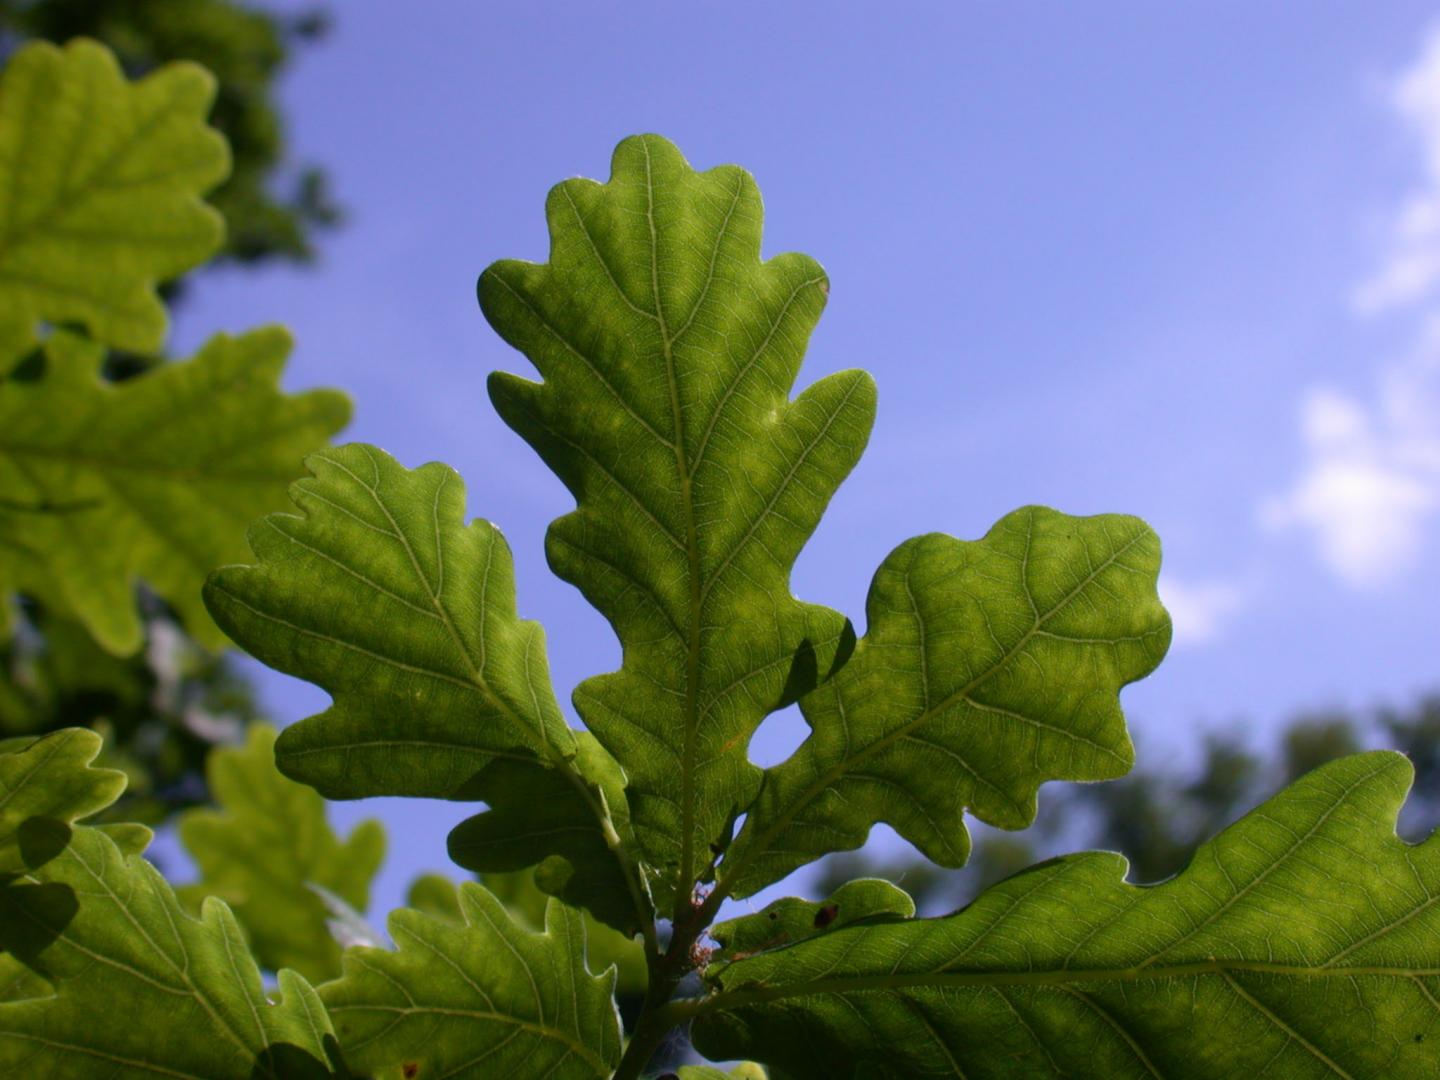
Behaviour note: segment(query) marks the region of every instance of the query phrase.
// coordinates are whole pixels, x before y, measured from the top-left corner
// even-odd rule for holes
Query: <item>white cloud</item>
[[[1170,613],[1174,628],[1174,647],[1206,644],[1218,638],[1227,622],[1242,610],[1245,604],[1244,591],[1233,583],[1215,581],[1205,582],[1183,581],[1165,573],[1160,579],[1159,592],[1162,601]]]
[[[1388,401],[1384,397],[1370,410],[1352,398],[1328,387],[1309,390],[1301,405],[1301,427],[1310,460],[1292,491],[1261,506],[1261,523],[1274,530],[1300,525],[1312,531],[1322,560],[1342,581],[1361,589],[1388,585],[1413,566],[1422,548],[1427,521],[1440,499],[1440,472],[1422,467],[1428,445],[1423,430],[1414,430],[1400,407],[1404,400]]]
[[[1363,314],[1377,314],[1410,304],[1429,295],[1440,282],[1440,24],[1430,30],[1417,61],[1392,84],[1389,95],[1390,103],[1415,136],[1423,152],[1424,175],[1421,184],[1404,199],[1391,224],[1391,249],[1379,270],[1358,287],[1353,298],[1356,308]]]
[[[1308,457],[1300,477],[1288,492],[1265,503],[1260,510],[1261,523],[1273,530],[1300,528],[1312,533],[1321,561],[1348,585],[1364,589],[1395,583],[1416,564],[1432,541],[1429,526],[1440,504],[1440,294],[1440,28],[1438,24],[1427,36],[1418,60],[1391,85],[1390,103],[1417,139],[1423,158],[1423,179],[1406,198],[1395,215],[1388,250],[1378,271],[1360,285],[1352,298],[1357,312],[1366,316],[1411,314],[1422,318],[1423,333],[1411,354],[1380,369],[1373,391],[1361,398],[1324,385],[1308,388],[1300,404],[1300,429]]]

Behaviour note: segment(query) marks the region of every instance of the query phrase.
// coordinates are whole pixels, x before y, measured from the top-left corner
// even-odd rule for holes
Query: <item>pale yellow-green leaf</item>
[[[268,327],[236,337],[217,335],[191,360],[170,364],[117,385],[99,379],[100,348],[71,334],[56,334],[48,343],[39,371],[0,381],[0,595],[23,590],[78,618],[103,646],[116,653],[131,654],[143,641],[133,588],[142,580],[177,609],[191,634],[215,647],[225,640],[204,610],[199,590],[208,571],[244,556],[244,524],[284,503],[288,484],[300,474],[302,457],[323,445],[349,418],[348,402],[333,390],[283,394],[277,384],[291,340],[284,330]]]
[[[171,64],[134,83],[128,83],[110,51],[92,41],[79,39],[62,48],[35,41],[16,51],[0,74],[0,347],[6,360],[34,334],[38,322],[83,324],[94,339],[115,347],[144,352],[157,349],[163,342],[167,318],[154,286],[201,263],[219,248],[224,232],[220,216],[199,198],[228,174],[230,158],[224,140],[204,123],[216,88],[212,75],[193,63]]]
[[[115,770],[90,767],[102,748],[100,736],[82,728],[65,728],[32,740],[19,740],[6,752],[0,752],[0,875],[20,872],[27,867],[41,865],[59,851],[68,839],[68,825],[101,810],[115,801],[126,788],[125,775]]]

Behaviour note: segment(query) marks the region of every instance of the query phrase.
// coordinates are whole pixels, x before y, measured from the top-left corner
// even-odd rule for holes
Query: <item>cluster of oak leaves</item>
[[[1025,507],[972,543],[935,533],[901,543],[874,575],[861,640],[842,615],[789,594],[789,567],[870,435],[876,393],[864,372],[839,372],[789,397],[829,286],[817,263],[794,254],[760,262],[760,194],[739,168],[694,172],[664,139],[637,136],[617,147],[610,182],[565,181],[549,197],[550,263],[496,262],[479,283],[484,316],[539,369],[544,383],[496,375],[490,393],[499,413],[555,470],[577,499],[546,540],[549,564],[606,615],[624,647],[623,667],[575,689],[586,731],[570,729],[550,688],[541,629],[518,618],[508,548],[488,523],[465,524],[462,482],[442,464],[409,470],[372,446],[326,447],[349,415],[339,394],[279,392],[288,337],[274,327],[212,339],[197,355],[114,385],[99,374],[107,350],[155,353],[166,328],[155,286],[208,258],[221,240],[217,216],[200,199],[228,170],[225,143],[204,124],[214,88],[204,70],[181,64],[129,83],[103,47],[83,41],[18,50],[0,80],[0,596],[26,595],[76,620],[110,654],[133,654],[144,636],[133,588],[141,580],[207,645],[238,643],[263,661],[328,689],[334,705],[279,736],[262,727],[209,765],[217,809],[191,812],[179,830],[202,878],[177,892],[143,856],[152,835],[140,824],[83,824],[117,800],[125,775],[94,765],[100,738],[81,728],[0,743],[0,1067],[8,1077],[639,1077],[681,1028],[711,1060],[755,1059],[777,1077],[1422,1077],[1440,1070],[1440,863],[1434,840],[1407,846],[1393,831],[1411,769],[1399,754],[1354,754],[1308,775],[1219,835],[1174,880],[1130,886],[1121,857],[1097,852],[1050,860],[1004,881],[956,914],[924,920],[895,885],[861,879],[816,902],[790,898],[718,923],[721,901],[748,898],[830,851],[853,849],[882,820],[942,867],[968,855],[963,813],[1008,829],[1029,825],[1043,781],[1114,779],[1133,763],[1117,693],[1155,668],[1169,643],[1169,621],[1154,592],[1160,546],[1141,521]],[[327,828],[323,800],[385,794],[474,801],[486,807],[450,833],[451,856],[485,883],[423,877],[381,934],[362,915],[384,837],[369,823],[342,841]],[[767,771],[749,764],[745,747],[764,716],[798,700],[812,733],[791,759]],[[686,1078],[762,1075],[752,1064],[679,1067]]]

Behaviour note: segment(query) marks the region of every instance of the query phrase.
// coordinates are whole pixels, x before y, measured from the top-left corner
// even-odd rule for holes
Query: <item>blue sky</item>
[[[1147,517],[1165,542],[1164,594],[1177,620],[1177,643],[1159,672],[1123,695],[1146,762],[1185,762],[1206,727],[1246,730],[1256,741],[1297,708],[1403,701],[1440,681],[1440,8],[1418,3],[1160,4],[415,4],[338,4],[332,37],[301,56],[283,87],[296,157],[325,164],[351,217],[312,270],[227,271],[196,285],[175,326],[174,346],[188,350],[210,333],[281,321],[298,337],[288,386],[341,385],[357,402],[349,437],[380,444],[409,465],[444,459],[466,477],[471,512],[499,523],[516,551],[521,612],[546,624],[560,697],[582,677],[615,667],[619,652],[605,623],[543,565],[545,524],[571,507],[565,491],[491,411],[482,383],[491,369],[530,370],[485,324],[473,299],[476,275],[498,257],[545,259],[544,192],[567,175],[606,176],[611,146],[626,134],[654,130],[676,141],[697,168],[737,161],[755,174],[767,202],[766,254],[802,249],[826,265],[833,288],[801,380],[860,365],[877,375],[881,407],[871,446],[795,570],[795,592],[860,617],[872,569],[903,538],[936,529],[973,539],[1010,508],[1036,501],[1076,514],[1118,510]],[[392,850],[376,906],[395,905],[415,871],[445,867],[444,836],[463,806],[378,799],[336,807],[339,822],[377,813],[391,826]],[[266,697],[282,724],[324,707],[323,693],[268,675]],[[804,736],[799,719],[768,722],[753,756],[768,763]]]

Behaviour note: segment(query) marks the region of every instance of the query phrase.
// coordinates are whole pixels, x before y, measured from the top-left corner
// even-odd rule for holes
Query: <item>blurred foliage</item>
[[[217,76],[218,91],[210,121],[228,140],[233,158],[231,176],[206,198],[226,218],[226,246],[207,266],[226,263],[308,262],[313,258],[315,231],[339,221],[322,169],[288,169],[284,118],[276,99],[276,82],[296,48],[321,39],[329,25],[318,10],[299,15],[273,14],[227,0],[0,0],[0,62],[27,40],[41,38],[61,43],[80,35],[100,40],[114,51],[127,75],[136,78],[174,59],[196,60]],[[134,658],[115,658],[98,647],[76,623],[49,614],[32,602],[21,603],[11,639],[0,644],[0,738],[76,725],[90,727],[105,736],[104,764],[126,771],[130,789],[103,817],[157,824],[179,811],[208,801],[204,759],[212,744],[241,742],[245,726],[258,715],[253,690],[232,660],[207,654],[193,643],[159,601],[142,595],[147,614],[147,646]],[[158,359],[113,351],[106,358],[105,376],[119,382],[152,368]],[[173,281],[163,291],[172,303],[180,291]]]
[[[12,638],[0,644],[0,739],[81,725],[99,732],[106,742],[99,764],[124,771],[130,780],[126,793],[96,820],[158,824],[175,812],[208,801],[203,766],[211,745],[241,740],[245,726],[258,717],[253,690],[228,658],[213,655],[196,646],[159,602],[143,595],[147,645],[136,657],[113,657],[94,642],[77,622],[47,612],[34,603],[21,603]]]
[[[1404,708],[1384,708],[1370,714],[1336,711],[1302,714],[1291,719],[1268,746],[1253,750],[1235,735],[1207,734],[1197,766],[1189,772],[1138,769],[1119,781],[1090,785],[1049,784],[1041,794],[1039,819],[1025,837],[978,827],[971,860],[963,870],[946,871],[917,856],[878,857],[862,852],[841,853],[824,861],[810,891],[823,896],[855,876],[880,876],[908,890],[923,913],[934,914],[961,908],[985,888],[1061,848],[1117,850],[1131,861],[1130,880],[1149,883],[1169,878],[1185,866],[1197,846],[1253,806],[1305,773],[1373,742],[1372,733],[1409,756],[1416,769],[1416,783],[1400,819],[1400,835],[1415,842],[1440,824],[1440,693],[1433,693]]]
[[[328,19],[318,10],[294,17],[273,14],[226,0],[0,0],[0,59],[31,37],[62,43],[80,35],[96,39],[113,49],[128,77],[136,78],[171,60],[185,59],[199,62],[217,77],[219,85],[211,122],[228,140],[233,158],[232,175],[207,198],[226,218],[227,244],[212,265],[229,261],[251,264],[272,260],[307,262],[314,256],[313,233],[339,221],[339,211],[330,199],[325,171],[311,166],[288,170],[284,118],[275,99],[275,84],[295,47],[318,40],[328,30]]]

